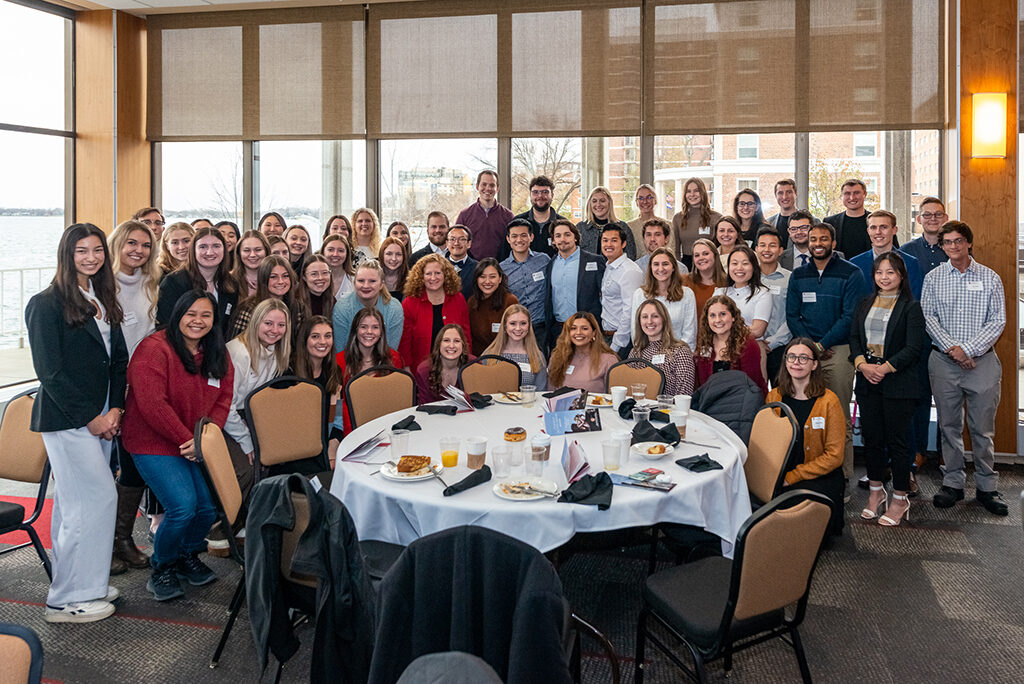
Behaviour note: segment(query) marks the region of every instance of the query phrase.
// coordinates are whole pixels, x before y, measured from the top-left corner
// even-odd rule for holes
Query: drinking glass
[[[492,448],[491,454],[495,477],[502,478],[506,478],[510,476],[511,472],[511,457],[512,451],[510,447],[503,445],[499,445]]]
[[[521,402],[522,406],[527,407],[532,407],[535,401],[536,385],[524,385],[526,384],[520,386]]]
[[[601,441],[603,455],[604,469],[607,471],[614,471],[620,468],[621,445],[618,439],[607,439]]]
[[[452,468],[458,466],[458,458],[460,443],[461,440],[457,437],[442,437],[439,441],[442,464],[444,468]]]
[[[391,455],[393,460],[397,462],[400,458],[408,453],[409,430],[392,430],[390,436]]]
[[[647,387],[646,383],[638,383],[630,385],[631,394],[633,399],[638,403],[645,399],[646,395]]]

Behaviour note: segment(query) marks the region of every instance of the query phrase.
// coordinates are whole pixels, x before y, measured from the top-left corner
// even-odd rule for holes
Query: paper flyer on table
[[[578,442],[579,441],[566,439],[563,445],[562,461],[562,466],[568,483],[572,484],[585,475],[590,471],[590,465],[587,459],[585,452]]]
[[[457,408],[457,413],[476,411],[467,395],[460,389],[452,385],[448,385],[444,389],[445,392]]]
[[[560,412],[586,408],[588,392],[581,390],[574,391],[565,393],[558,396],[546,399],[544,406],[546,412]]]
[[[365,461],[376,448],[383,445],[389,431],[384,430],[359,445],[347,455],[342,458],[343,461],[350,462],[360,462]]]
[[[545,432],[552,436],[557,436],[572,433],[594,432],[602,429],[599,410],[595,408],[559,411],[544,413]]]

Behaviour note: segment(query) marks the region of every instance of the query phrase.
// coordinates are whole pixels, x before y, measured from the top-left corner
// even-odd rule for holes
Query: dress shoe
[[[942,485],[937,493],[933,496],[933,505],[938,508],[949,508],[955,505],[956,502],[964,499],[964,490]]]
[[[998,491],[977,491],[976,496],[976,500],[989,512],[995,515],[1004,516],[1008,516],[1008,506],[1002,498]]]

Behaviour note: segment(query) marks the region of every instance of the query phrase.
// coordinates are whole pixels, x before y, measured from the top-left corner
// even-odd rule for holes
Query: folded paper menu
[[[566,439],[563,448],[561,463],[568,483],[572,484],[589,472],[591,468],[585,453],[581,445],[575,440],[571,440]]]
[[[444,389],[446,395],[455,405],[458,413],[474,411],[475,409],[467,394],[453,385],[447,385]]]
[[[578,410],[571,410],[548,412],[544,414],[545,432],[552,436],[556,436],[571,433],[595,432],[602,429],[599,409],[593,408]]]
[[[388,433],[388,430],[383,430],[359,445],[347,455],[342,458],[343,461],[350,462],[364,462],[377,448],[386,444],[385,440]]]

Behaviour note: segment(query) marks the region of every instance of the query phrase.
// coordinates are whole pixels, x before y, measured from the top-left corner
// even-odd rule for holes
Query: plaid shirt
[[[987,352],[1001,335],[1006,323],[1004,292],[1002,282],[994,271],[972,260],[963,274],[949,262],[939,265],[925,276],[921,300],[927,331],[938,348],[945,351],[959,345],[969,357],[978,357]]]

